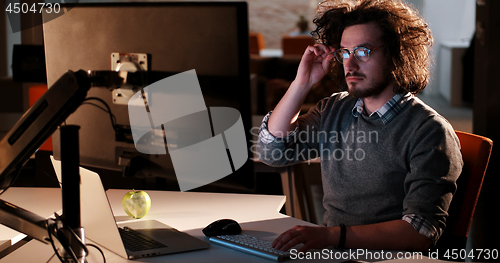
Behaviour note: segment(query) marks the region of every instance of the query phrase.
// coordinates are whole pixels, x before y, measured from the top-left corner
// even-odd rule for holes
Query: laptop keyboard
[[[123,242],[126,249],[134,252],[162,248],[167,247],[167,246],[149,237],[131,229],[127,227],[122,228],[118,227]]]

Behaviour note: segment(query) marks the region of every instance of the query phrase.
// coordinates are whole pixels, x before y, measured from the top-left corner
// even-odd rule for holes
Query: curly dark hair
[[[345,28],[349,26],[374,22],[378,23],[383,33],[382,40],[384,44],[385,54],[392,63],[390,67],[392,75],[398,85],[395,92],[400,93],[410,92],[416,95],[425,88],[429,81],[431,60],[429,54],[429,50],[433,43],[431,32],[427,25],[415,10],[399,0],[328,0],[319,4],[317,11],[317,16],[313,21],[318,27],[311,33],[317,42],[339,49],[342,35]],[[331,76],[336,84],[346,88],[343,66],[339,63],[333,62],[331,66]]]

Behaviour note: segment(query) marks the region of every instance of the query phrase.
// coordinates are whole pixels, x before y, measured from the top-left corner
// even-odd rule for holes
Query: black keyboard
[[[132,229],[125,227],[124,228],[118,227],[123,242],[126,249],[134,252],[162,248],[167,247],[167,246],[155,240]]]

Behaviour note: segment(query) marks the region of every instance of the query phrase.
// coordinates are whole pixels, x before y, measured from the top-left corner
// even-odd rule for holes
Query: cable
[[[54,213],[55,219],[47,219],[46,223],[49,239],[52,246],[56,255],[61,262],[66,262],[62,257],[57,249],[54,241],[53,236],[55,236],[59,242],[59,243],[64,249],[71,257],[74,262],[78,262],[78,257],[75,253],[72,247],[71,248],[64,237],[60,239],[62,233],[61,230],[69,231],[69,233],[74,239],[78,241],[78,243],[84,251],[84,255],[88,255],[88,250],[86,246],[80,238],[71,228],[65,227],[60,217],[57,213]]]
[[[57,254],[54,253],[46,262],[46,263],[51,262],[52,258]]]
[[[60,233],[59,223],[62,223],[59,218],[57,214],[55,212],[56,219],[48,219],[47,222],[47,228],[49,239],[49,240],[56,255],[61,262],[67,262],[62,257],[59,252],[59,251],[56,247],[54,240],[52,236],[55,236],[59,242],[60,245],[62,245],[65,251],[68,252],[74,261],[74,262],[78,262],[77,256],[75,254],[71,247],[69,247],[67,243],[63,240],[58,238]],[[50,224],[49,222],[50,220],[54,221]]]
[[[62,234],[61,230],[63,229],[69,232],[72,237],[76,240],[84,251],[85,256],[89,254],[87,246],[91,246],[98,250],[101,254],[104,263],[106,263],[106,258],[104,252],[97,246],[93,244],[85,244],[77,234],[71,229],[65,226],[64,225],[60,216],[56,213],[54,213],[55,219],[47,219],[46,223],[49,239],[55,254],[61,262],[67,262],[61,255],[59,251],[56,246],[53,236],[56,237],[58,242],[71,257],[75,262],[78,262],[78,258],[74,251],[72,247],[69,246],[65,237],[59,238]]]
[[[117,131],[116,124],[116,117],[112,112],[109,106],[105,101],[100,98],[96,97],[87,97],[81,105],[86,104],[94,106],[108,113],[109,114],[111,123],[113,130]],[[96,104],[89,102],[87,102],[91,100],[95,100],[100,102],[104,105],[105,109],[100,106]]]
[[[87,246],[89,246],[93,247],[98,250],[101,254],[103,259],[103,263],[106,263],[106,258],[103,251],[97,246],[93,244],[87,244]]]
[[[65,262],[65,261],[61,256],[59,253],[58,249],[57,249],[53,238],[52,237],[53,235],[57,237],[57,221],[53,219],[48,219],[46,222],[47,226],[48,236],[49,236],[49,240],[54,251],[56,256],[57,256],[60,261],[61,262]],[[49,223],[49,222],[51,220],[55,222]],[[76,260],[74,258],[75,262],[79,261],[76,259]],[[63,247],[65,246],[60,242]],[[58,239],[57,239],[58,241],[60,240]]]

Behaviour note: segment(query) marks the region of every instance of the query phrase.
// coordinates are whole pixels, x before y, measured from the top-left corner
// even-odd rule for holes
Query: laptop
[[[131,259],[204,249],[210,247],[210,244],[186,233],[181,232],[156,220],[145,220],[139,219],[129,222],[116,223],[114,216],[105,192],[102,183],[98,174],[89,170],[80,167],[81,224],[84,228],[86,238],[127,259]],[[61,162],[56,160],[51,156],[52,163],[59,182],[61,182]],[[139,243],[125,245],[124,243],[137,239],[136,233],[140,239]],[[144,250],[144,241],[149,248]]]

